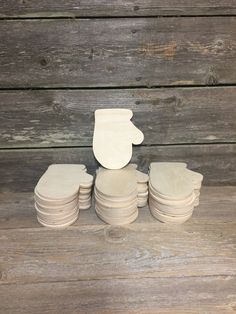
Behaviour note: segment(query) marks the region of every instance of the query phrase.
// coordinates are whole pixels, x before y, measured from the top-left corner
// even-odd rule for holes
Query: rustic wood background
[[[0,2],[0,177],[0,188],[4,191],[32,191],[37,180],[50,163],[82,162],[87,164],[89,171],[93,173],[97,165],[91,150],[93,127],[94,109],[114,107],[131,108],[134,112],[133,122],[144,132],[145,140],[141,147],[135,147],[133,161],[138,162],[141,170],[147,170],[150,161],[177,160],[187,161],[192,169],[202,172],[205,176],[205,184],[215,185],[236,184],[236,42],[236,2],[232,0],[217,1],[201,0],[195,2],[171,0],[136,0],[132,1],[118,0],[103,1],[89,0],[41,0],[9,0]]]
[[[158,314],[231,314],[236,312],[236,187],[222,185],[236,185],[236,0],[69,0],[0,0],[0,193],[0,278],[0,314]],[[190,167],[204,174],[206,186],[202,187],[200,204],[189,221],[182,225],[161,224],[151,216],[147,207],[139,210],[139,217],[134,224],[119,227],[106,225],[96,217],[94,204],[90,210],[81,212],[77,222],[62,232],[41,227],[37,222],[32,191],[39,177],[51,163],[85,163],[92,174],[98,166],[93,156],[91,148],[95,108],[131,108],[134,112],[133,122],[144,132],[145,139],[142,145],[134,148],[133,161],[138,163],[140,169],[147,170],[150,162],[167,160],[188,162]]]

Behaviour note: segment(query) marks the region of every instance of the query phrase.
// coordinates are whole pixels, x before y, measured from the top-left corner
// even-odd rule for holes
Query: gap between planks
[[[79,90],[77,91],[84,90],[135,90],[144,89],[148,90],[161,89],[179,89],[184,88],[188,89],[201,88],[214,88],[231,87],[235,87],[236,83],[218,83],[214,84],[189,84],[185,85],[181,84],[175,85],[176,84],[162,85],[133,85],[105,86],[107,85],[101,86],[85,86],[79,87],[81,86],[74,87],[76,86],[66,87],[56,87],[40,86],[24,87],[26,86],[16,87],[0,87],[0,91],[23,91],[46,90],[51,90],[55,91],[60,90]]]
[[[92,146],[90,145],[83,145],[77,146],[69,145],[67,146],[38,146],[12,147],[0,147],[0,151],[6,151],[11,150],[9,151],[16,150],[39,150],[62,149],[79,148],[77,149],[84,148],[92,148]],[[177,143],[157,144],[143,144],[138,146],[141,147],[160,147],[179,146],[186,146],[186,147],[190,146],[194,146],[211,145],[211,146],[218,145],[232,145],[230,144],[235,145],[236,141],[229,142],[225,141],[221,141],[223,142],[209,142],[187,143]]]
[[[205,15],[201,14],[195,15],[181,15],[175,14],[177,15],[135,15],[137,16],[132,15],[122,16],[123,15],[111,16],[91,16],[75,16],[65,16],[61,15],[57,16],[41,16],[35,17],[37,16],[21,17],[0,17],[0,20],[75,20],[79,19],[83,20],[98,19],[104,20],[102,19],[127,19],[148,18],[196,18],[200,18],[204,17],[208,18],[217,17],[235,17],[236,15],[236,14],[223,14]]]

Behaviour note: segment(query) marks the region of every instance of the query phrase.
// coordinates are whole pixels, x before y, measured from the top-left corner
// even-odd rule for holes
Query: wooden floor
[[[96,216],[93,209],[81,212],[79,222],[63,231],[57,231],[44,228],[37,223],[33,206],[33,197],[32,193],[1,194],[0,203],[0,313],[9,314],[18,313],[44,313],[57,314],[64,313],[205,313],[236,313],[236,187],[204,187],[202,191],[201,202],[190,221],[182,225],[174,226],[162,224],[152,218],[147,208],[141,209],[138,220],[133,224],[123,227],[115,227],[103,224]]]

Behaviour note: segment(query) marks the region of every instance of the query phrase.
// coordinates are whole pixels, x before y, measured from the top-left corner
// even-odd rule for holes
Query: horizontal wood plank
[[[202,85],[235,84],[236,80],[236,31],[236,17],[198,17],[172,18],[143,18],[131,19],[125,18],[107,19],[13,20],[0,20],[0,88],[43,87],[77,87],[132,86],[189,85]]]
[[[236,251],[235,247],[236,235],[236,223],[224,224],[193,224],[189,222],[180,226],[172,226],[156,222],[144,224],[136,223],[121,227],[103,225],[71,227],[63,231],[50,230],[46,228],[4,230],[0,231],[1,245],[1,254],[0,258],[1,266],[1,277],[0,284],[20,283],[51,282],[85,280],[96,280],[122,278],[173,278],[205,276],[236,276]]]
[[[236,201],[236,186],[204,186],[201,190],[200,204],[196,209],[193,216],[190,221],[192,226],[196,224],[200,225],[211,224],[217,225],[218,224],[226,224],[235,223],[236,217],[235,207]],[[34,197],[33,192],[20,192],[16,193],[12,192],[8,192],[4,193],[0,193],[0,230],[11,229],[36,228],[42,227],[38,223],[36,219],[34,207]],[[72,227],[91,225],[92,226],[105,224],[96,216],[94,209],[94,204],[92,204],[91,210],[81,210],[78,221]],[[135,223],[136,224],[141,224],[146,223],[150,224],[158,222],[150,214],[148,208],[139,209],[139,216]]]
[[[144,0],[146,1],[136,0],[131,1],[123,0],[97,1],[98,0],[60,0],[56,1],[50,0],[43,0],[39,1],[35,0],[28,1],[16,0],[0,1],[0,17],[71,17],[112,16],[158,16],[181,15],[229,15],[236,14],[236,6],[234,0],[227,0],[221,1],[217,0],[213,1],[209,0],[199,0],[192,3],[187,0],[177,1],[179,0]]]
[[[132,161],[139,165],[140,170],[147,171],[150,163],[154,161],[184,161],[188,163],[190,169],[198,171],[204,175],[204,183],[208,185],[231,185],[236,184],[236,144],[214,144],[212,145],[188,145],[154,146],[149,147],[143,146],[134,148]],[[61,149],[46,149],[4,150],[0,151],[0,190],[5,192],[10,191],[33,191],[35,185],[40,177],[50,164],[55,163],[81,163],[87,165],[88,171],[93,174],[98,167],[92,152],[92,148],[75,148]]]
[[[36,314],[55,314],[74,313],[82,314],[85,313],[108,314],[112,313],[161,314],[180,314],[184,313],[191,314],[201,313],[232,314],[235,312],[235,305],[236,299],[235,295],[236,283],[235,277],[231,276],[215,276],[203,277],[184,277],[176,279],[171,278],[167,278],[119,279],[69,282],[47,283],[19,285],[3,285],[0,287],[1,299],[1,309],[6,314],[24,314],[32,312]]]
[[[210,88],[175,88],[155,89],[93,90],[42,90],[20,91],[0,91],[0,147],[5,148],[20,147],[91,146],[94,126],[94,110],[104,108],[129,108],[133,110],[134,114],[132,121],[143,131],[145,138],[143,144],[147,145],[160,144],[236,142],[236,113],[235,109],[236,87],[212,87]]]

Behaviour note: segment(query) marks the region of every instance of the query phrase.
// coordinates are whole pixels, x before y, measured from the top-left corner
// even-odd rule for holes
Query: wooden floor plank
[[[44,228],[30,229],[16,229],[0,231],[0,252],[1,276],[0,285],[12,283],[26,283],[108,279],[121,278],[165,278],[208,276],[236,276],[236,251],[235,247],[236,239],[236,223],[227,224],[194,224],[190,222],[180,226],[173,226],[156,223],[133,224],[129,226],[118,227],[105,225],[80,226],[62,231],[49,230]]]
[[[60,90],[0,91],[0,148],[22,147],[79,146],[91,146],[94,126],[94,110],[103,108],[127,108],[132,110],[134,114],[132,120],[137,127],[141,129],[144,134],[144,145],[193,143],[236,142],[236,112],[235,107],[236,87],[206,87],[202,88],[180,88],[148,89],[125,89],[119,90],[115,89],[99,90]]]
[[[236,8],[234,0],[215,1],[207,0],[199,0],[196,2],[192,3],[187,0],[178,1],[168,0],[144,0],[146,1],[136,0],[131,1],[125,0],[110,0],[109,2],[105,1],[87,0],[60,0],[56,1],[50,0],[43,0],[39,1],[35,0],[27,1],[9,0],[0,2],[0,17],[19,17],[23,18],[38,17],[79,17],[104,16],[108,17],[113,16],[147,16],[192,15],[229,15],[236,14]]]
[[[65,87],[79,87],[148,86],[146,87],[173,85],[177,86],[190,85],[205,85],[236,84],[236,74],[234,70],[236,66],[236,17],[198,17],[172,18],[142,18],[130,19],[126,18],[106,19],[90,19],[4,20],[0,20],[0,46],[1,50],[0,67],[0,88]]]
[[[74,313],[78,314],[91,313],[101,314],[120,313],[137,313],[146,314],[163,313],[178,314],[189,313],[187,314],[208,313],[231,314],[235,312],[236,296],[235,297],[236,282],[235,277],[227,276],[200,277],[180,278],[176,280],[172,278],[153,278],[126,280],[128,279],[116,280],[103,280],[46,284],[14,285],[3,285],[0,287],[2,312],[8,314],[21,314],[25,313],[46,314],[55,314]]]

